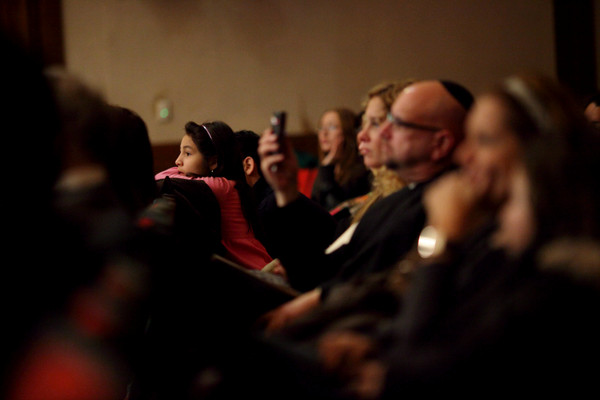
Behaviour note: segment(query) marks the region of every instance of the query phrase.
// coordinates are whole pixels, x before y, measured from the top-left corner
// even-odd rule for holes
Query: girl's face
[[[519,138],[508,129],[505,122],[506,114],[505,107],[499,99],[489,96],[484,96],[476,101],[475,105],[468,117],[466,125],[466,138],[457,150],[456,154],[458,161],[476,190],[480,193],[485,194],[488,199],[497,204],[506,197],[510,182],[511,171],[515,164],[519,162],[521,155]]]
[[[319,143],[321,150],[325,153],[327,153],[333,149],[337,149],[343,143],[344,139],[340,118],[335,111],[328,111],[323,114],[320,121],[320,126],[318,132]]]
[[[383,162],[381,152],[380,126],[386,121],[387,113],[387,109],[383,100],[379,97],[373,97],[368,101],[367,106],[363,115],[362,127],[357,136],[358,146],[359,151],[363,158],[363,162],[367,168],[377,168],[382,166]]]
[[[195,176],[206,176],[210,175],[210,168],[208,162],[199,150],[190,136],[186,134],[183,137],[180,146],[180,154],[176,160],[175,163],[178,168],[179,173],[192,177]]]

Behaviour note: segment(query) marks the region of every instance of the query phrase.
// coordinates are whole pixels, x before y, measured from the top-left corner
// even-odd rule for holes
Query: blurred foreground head
[[[542,244],[554,239],[563,237],[580,238],[599,238],[599,187],[596,172],[598,168],[598,137],[594,134],[571,93],[552,79],[538,76],[512,76],[489,95],[500,103],[502,111],[501,119],[506,130],[513,134],[519,146],[517,163],[511,175],[513,179],[508,192],[508,204],[517,197],[525,196],[529,204],[529,214],[533,223],[530,244]],[[507,240],[512,236],[508,233],[504,236]],[[501,215],[506,216],[506,210]]]
[[[2,193],[3,227],[6,233],[1,246],[6,261],[0,285],[0,312],[7,329],[0,348],[1,378],[5,377],[6,369],[19,345],[44,309],[52,304],[54,296],[50,295],[53,281],[48,275],[54,247],[51,205],[52,191],[59,169],[59,156],[56,143],[59,127],[59,120],[48,83],[42,73],[41,66],[28,58],[22,50],[1,37],[0,44],[3,55],[3,61],[0,66],[4,80],[1,107],[6,117],[2,127],[5,153],[0,158],[4,176]]]

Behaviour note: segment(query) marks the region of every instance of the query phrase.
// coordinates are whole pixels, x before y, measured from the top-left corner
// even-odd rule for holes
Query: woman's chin
[[[371,158],[373,157],[368,157],[368,155],[364,155],[366,156],[363,156],[363,162],[366,168],[371,169],[377,169],[383,166],[383,163],[379,160],[375,160]]]

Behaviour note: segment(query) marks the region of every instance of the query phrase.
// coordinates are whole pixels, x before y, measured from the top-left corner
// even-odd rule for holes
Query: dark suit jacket
[[[384,270],[398,261],[413,247],[426,220],[422,199],[424,189],[431,181],[408,186],[380,201],[365,213],[349,243],[330,254],[326,255],[323,250],[334,240],[335,222],[331,216],[325,217],[318,212],[318,205],[312,204],[306,199],[301,199],[283,208],[275,208],[265,217],[266,228],[271,239],[277,242],[277,246],[280,251],[279,256],[287,272],[292,286],[299,290],[310,290],[320,285],[326,290],[329,285],[344,281],[358,275]]]

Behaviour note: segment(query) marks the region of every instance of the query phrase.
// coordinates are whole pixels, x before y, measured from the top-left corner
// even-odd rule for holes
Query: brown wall
[[[264,130],[271,110],[282,109],[288,110],[290,130],[301,150],[313,151],[317,143],[310,135],[322,110],[342,105],[358,110],[365,90],[384,79],[441,77],[461,81],[477,93],[508,74],[524,70],[536,70],[566,81],[582,93],[597,85],[600,66],[600,0],[546,0],[487,2],[476,0],[365,1],[359,0],[325,1],[261,0],[254,1],[162,0],[12,0],[0,2],[0,23],[49,65],[66,63],[68,68],[105,94],[109,101],[131,108],[141,114],[148,125],[152,141],[161,160],[163,147],[170,149],[180,140],[186,120],[224,119],[235,129]],[[163,124],[156,119],[154,103],[158,97],[173,101],[173,119]],[[165,151],[164,159],[171,161],[170,151]]]
[[[365,92],[373,85],[383,80],[408,78],[441,78],[459,80],[477,93],[508,74],[525,69],[534,69],[551,75],[555,74],[552,1],[543,0],[507,0],[497,1],[463,0],[376,1],[364,0],[222,0],[218,1],[202,0],[63,0],[66,66],[104,93],[110,101],[134,109],[147,121],[153,143],[172,143],[180,140],[185,122],[223,119],[235,129],[251,129],[261,133],[267,126],[270,113],[281,108],[288,111],[290,132],[297,133],[313,131],[321,113],[329,107],[346,106],[358,110]],[[173,102],[173,120],[160,124],[154,116],[154,101],[162,96]]]

